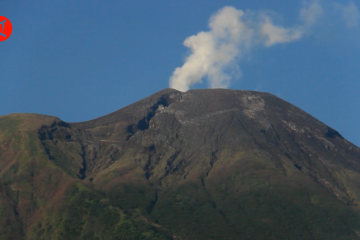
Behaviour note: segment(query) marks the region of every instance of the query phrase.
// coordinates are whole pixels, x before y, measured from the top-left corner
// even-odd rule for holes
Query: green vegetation
[[[0,131],[4,134],[8,133],[15,132],[19,126],[23,121],[22,119],[14,119],[13,117],[7,116],[2,116],[4,117],[0,117]]]
[[[65,194],[64,205],[59,207],[55,207],[47,210],[46,216],[31,229],[28,239],[40,240],[57,239],[57,240],[64,239],[104,240],[121,239],[156,239],[160,240],[164,239],[172,239],[170,234],[166,230],[161,227],[152,225],[142,218],[138,216],[125,214],[123,210],[112,205],[110,200],[103,194],[97,192],[85,186],[81,183],[75,183],[69,186]]]
[[[184,239],[272,239],[276,240],[289,239],[329,239],[333,240],[346,239],[360,239],[356,234],[360,227],[360,219],[359,215],[340,202],[323,191],[310,193],[321,199],[321,204],[313,205],[309,199],[305,189],[295,185],[283,188],[279,187],[263,187],[262,184],[249,190],[236,189],[237,187],[226,181],[228,189],[221,188],[221,183],[214,185],[209,183],[209,188],[220,188],[208,190],[208,194],[199,182],[190,182],[182,186],[174,186],[161,194],[152,215],[160,224],[172,230]],[[254,179],[248,178],[244,184],[251,183]]]
[[[77,178],[79,171],[82,167],[82,156],[81,158],[82,152],[81,147],[79,143],[57,142],[55,146],[54,141],[48,140],[43,140],[42,143],[48,154],[51,161],[69,175],[74,178]]]

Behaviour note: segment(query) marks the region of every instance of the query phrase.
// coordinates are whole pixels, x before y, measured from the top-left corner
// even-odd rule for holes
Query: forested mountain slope
[[[32,114],[13,114],[0,117],[0,239],[185,239],[335,239],[360,239],[360,149],[346,140],[335,130],[320,122],[300,109],[270,94],[250,91],[216,89],[210,90],[191,90],[184,93],[171,89],[166,89],[108,115],[90,121],[78,123],[67,123],[55,117]]]

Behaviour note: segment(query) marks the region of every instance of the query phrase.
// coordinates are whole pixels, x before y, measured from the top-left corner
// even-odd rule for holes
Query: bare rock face
[[[31,211],[17,211],[14,217],[7,217],[24,228],[21,237],[37,239],[51,235],[51,230],[45,230],[50,226],[58,233],[58,228],[77,217],[54,218],[54,213],[76,207],[83,201],[89,205],[89,198],[99,199],[97,207],[101,209],[116,209],[113,223],[97,223],[100,227],[93,227],[94,221],[86,212],[92,210],[93,203],[76,213],[86,219],[72,232],[63,226],[60,232],[74,239],[100,234],[114,238],[127,239],[360,239],[360,149],[346,140],[335,130],[322,123],[300,109],[270,94],[250,91],[216,89],[210,90],[192,90],[183,93],[172,89],[166,89],[110,114],[90,121],[78,123],[66,123],[54,117],[46,121],[42,119],[33,132],[38,144],[37,151],[23,147],[19,149],[33,159],[32,168],[48,165],[57,173],[57,178],[42,183],[53,187],[51,195],[33,194],[32,201],[50,203],[31,207]],[[28,117],[15,117],[6,116],[22,123],[11,132],[2,131],[0,139],[3,143],[0,159],[14,165],[17,146],[26,146],[26,139],[19,144],[17,129],[24,129]],[[4,184],[3,193],[10,195],[9,181],[21,181],[16,173],[4,178],[7,166],[0,176]],[[130,229],[138,229],[140,237],[127,235]],[[17,209],[18,200],[5,201]],[[31,176],[34,182],[32,191],[36,193],[36,176]],[[134,228],[126,227],[125,215]],[[0,116],[0,130],[5,123]],[[79,197],[78,203],[72,202],[75,196]],[[56,199],[63,203],[55,205]],[[75,184],[78,190],[71,190]],[[114,229],[108,231],[95,229]]]
[[[205,177],[209,175],[215,163],[221,155],[234,156],[243,152],[247,152],[264,160],[269,166],[273,166],[286,177],[295,170],[310,178],[327,189],[339,199],[349,204],[359,204],[359,189],[347,189],[350,174],[360,173],[360,150],[341,136],[338,132],[315,119],[308,114],[288,103],[270,94],[257,92],[219,89],[215,90],[193,90],[183,93],[170,89],[166,89],[152,96],[106,116],[88,122],[71,124],[76,128],[81,129],[85,134],[88,142],[85,146],[91,166],[85,173],[95,179],[100,169],[108,167],[117,161],[121,161],[121,155],[130,152],[135,156],[134,161],[142,167],[148,179],[161,184],[167,182],[166,178],[175,176],[182,180],[192,175]],[[109,159],[108,165],[104,166],[103,162],[97,163],[95,156],[100,157],[103,152],[100,148],[110,150],[115,157]]]

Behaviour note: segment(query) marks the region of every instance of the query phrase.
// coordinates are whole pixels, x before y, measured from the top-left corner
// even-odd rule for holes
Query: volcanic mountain
[[[67,123],[55,117],[33,114],[13,114],[0,117],[0,138],[2,145],[0,149],[0,239],[47,239],[185,239],[235,239],[277,239],[308,239],[345,240],[360,239],[360,149],[343,138],[337,131],[317,120],[297,107],[268,93],[250,91],[218,89],[181,92],[171,89],[165,89],[115,112],[87,122]]]

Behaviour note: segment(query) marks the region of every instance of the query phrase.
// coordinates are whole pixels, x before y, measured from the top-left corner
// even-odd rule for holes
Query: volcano
[[[172,89],[165,89],[146,98],[110,114],[90,121],[75,123],[67,123],[55,117],[33,114],[12,114],[0,117],[0,234],[0,239],[179,239],[237,239],[277,239],[312,239],[341,240],[360,239],[360,149],[342,137],[340,133],[293,105],[269,93],[251,91],[216,89],[201,89],[182,92]]]

